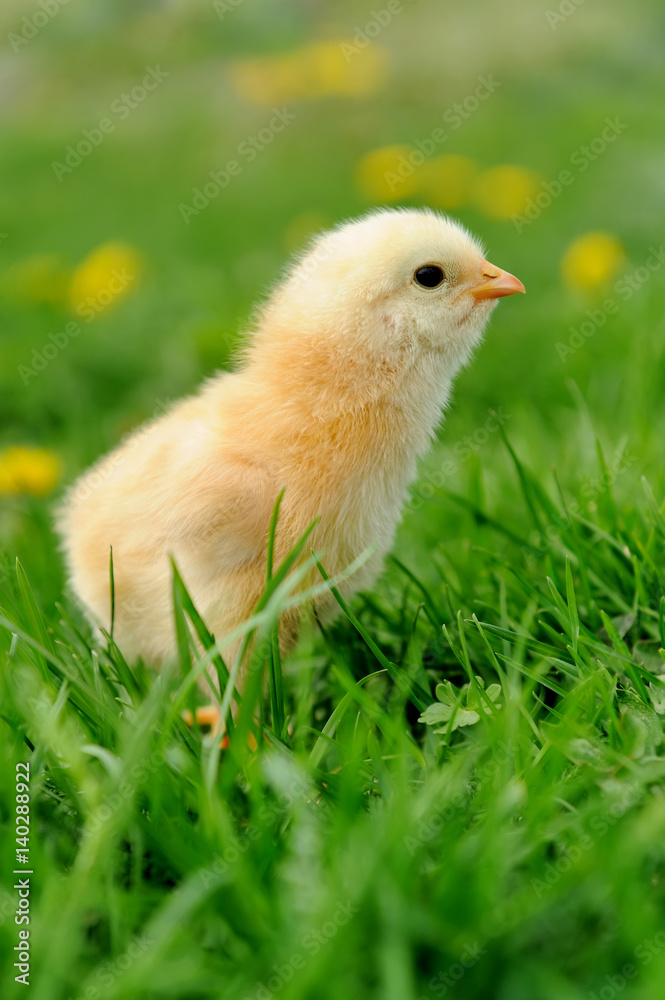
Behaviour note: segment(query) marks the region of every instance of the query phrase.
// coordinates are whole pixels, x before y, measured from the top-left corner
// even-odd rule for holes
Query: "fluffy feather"
[[[376,553],[346,585],[347,593],[369,584],[391,544],[418,458],[426,449],[448,401],[452,381],[477,344],[498,297],[523,289],[520,282],[484,261],[482,248],[459,224],[428,211],[390,210],[373,213],[320,236],[289,272],[261,310],[236,372],[214,376],[194,395],[139,430],[82,476],[67,495],[57,518],[73,587],[95,624],[110,627],[109,550],[113,546],[116,599],[115,636],[126,655],[161,663],[174,653],[169,553],[175,558],[195,602],[218,638],[250,615],[263,589],[269,518],[278,492],[286,486],[278,528],[276,559],[283,557],[316,515],[321,517],[311,543],[324,554],[328,571],[336,574],[372,544]],[[421,287],[413,275],[424,265],[440,265],[446,278],[438,288]],[[286,644],[296,632],[296,615],[282,623]],[[321,613],[330,612],[330,601],[321,600]]]

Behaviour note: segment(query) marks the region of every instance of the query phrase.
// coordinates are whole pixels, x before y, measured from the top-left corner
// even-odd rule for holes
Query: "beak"
[[[487,261],[483,261],[481,267],[481,273],[485,281],[469,289],[469,293],[477,300],[500,298],[518,293],[525,293],[525,288],[522,282],[512,274],[497,267]]]

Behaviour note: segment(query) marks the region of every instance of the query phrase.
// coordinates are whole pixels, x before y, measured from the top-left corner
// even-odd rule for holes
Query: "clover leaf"
[[[501,692],[500,684],[492,684],[485,690],[483,678],[476,676],[477,687],[468,683],[457,689],[449,680],[436,686],[437,702],[427,707],[419,718],[419,721],[433,727],[436,734],[445,734],[450,727],[453,731],[460,727],[472,725],[480,721],[481,713],[490,714],[491,709],[487,702],[487,698],[497,708],[501,707],[497,700]]]

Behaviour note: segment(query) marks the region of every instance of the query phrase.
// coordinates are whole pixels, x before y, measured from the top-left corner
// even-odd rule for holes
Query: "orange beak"
[[[468,291],[478,300],[499,298],[518,293],[525,293],[525,288],[522,282],[512,274],[497,267],[487,261],[482,261],[481,273],[485,281],[473,287]]]

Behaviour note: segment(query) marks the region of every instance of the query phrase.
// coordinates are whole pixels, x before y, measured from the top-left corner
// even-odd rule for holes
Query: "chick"
[[[498,298],[525,291],[520,280],[486,261],[480,244],[460,225],[428,210],[384,210],[350,222],[316,238],[261,309],[236,371],[220,373],[163,415],[142,427],[76,481],[57,517],[72,585],[94,624],[110,628],[109,549],[113,549],[115,592],[115,638],[125,655],[159,665],[175,654],[169,555],[173,555],[195,604],[218,639],[250,616],[264,588],[268,525],[277,495],[285,487],[276,541],[276,565],[316,516],[320,518],[311,540],[331,575],[343,570],[371,545],[374,554],[345,585],[346,596],[370,584],[392,542],[418,457],[426,450],[449,399],[453,379],[478,342]],[[297,635],[297,611],[287,612],[279,626],[285,646]],[[319,600],[317,611],[327,618],[334,603],[328,593]]]

